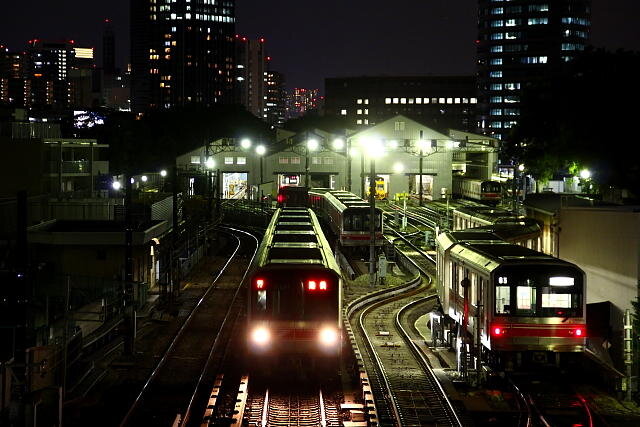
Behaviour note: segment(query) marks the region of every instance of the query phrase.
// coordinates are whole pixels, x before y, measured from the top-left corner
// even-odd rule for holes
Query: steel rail
[[[160,360],[142,387],[136,398],[120,423],[120,427],[124,427],[127,423],[135,410],[143,399],[143,397],[149,386],[157,376],[160,370],[165,364],[169,356],[173,351],[178,341],[183,335],[198,309],[214,287],[217,282],[224,273],[229,265],[237,254],[241,246],[241,242],[238,237],[230,233],[237,241],[237,245],[232,254],[220,270],[218,274],[212,281],[210,285],[193,308],[172,340],[169,346]]]
[[[217,346],[228,321],[232,309],[235,303],[246,277],[249,272],[251,264],[257,253],[259,242],[255,236],[245,231],[229,227],[220,227],[233,231],[231,232],[241,233],[252,238],[254,240],[256,245],[247,267],[230,303],[219,330],[210,348],[208,356],[204,366],[201,372],[184,414],[183,420],[181,426],[186,426],[190,416],[194,401],[211,362],[214,350]]]
[[[408,303],[397,312],[395,318],[396,328],[400,331],[404,341],[407,343],[414,354],[419,363],[423,367],[423,371],[428,375],[431,383],[435,385],[446,406],[445,409],[450,417],[452,416],[456,426],[462,427],[463,424],[458,416],[456,411],[441,385],[429,363],[425,357],[424,352],[417,346],[401,323],[400,318],[405,311],[410,309],[411,307],[437,298],[437,295],[431,295]]]

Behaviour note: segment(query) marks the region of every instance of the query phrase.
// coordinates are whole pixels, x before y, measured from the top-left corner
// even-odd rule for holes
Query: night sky
[[[272,69],[285,73],[288,87],[323,87],[323,78],[333,76],[391,74],[474,74],[477,0],[237,0],[237,32],[250,37],[266,37],[268,53],[273,56]],[[89,1],[85,0],[31,0],[16,2],[3,1],[3,11],[0,15],[0,44],[5,44],[12,50],[24,49],[27,40],[37,37],[51,39],[73,39],[80,43],[96,46],[99,54],[103,19],[107,17],[113,19],[118,39],[118,58],[121,65],[126,63],[129,50],[128,21],[128,0]],[[616,49],[640,50],[640,0],[593,0],[592,42],[595,46]]]

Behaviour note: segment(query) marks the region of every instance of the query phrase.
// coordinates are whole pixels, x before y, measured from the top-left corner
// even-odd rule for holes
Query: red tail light
[[[580,337],[584,336],[585,334],[583,329],[581,328],[577,328],[575,331],[575,336]]]
[[[322,290],[327,290],[327,285],[326,281],[322,280],[324,281],[320,281],[319,285],[319,289]]]
[[[283,194],[279,194],[277,197],[277,201],[278,203],[282,203],[284,200],[284,196]]]
[[[500,326],[493,326],[491,329],[491,333],[494,337],[498,337],[503,336],[506,334],[506,330],[504,327]]]
[[[317,285],[316,281],[309,281],[308,284],[308,289],[311,290],[316,290],[317,286]]]
[[[255,288],[261,290],[265,289],[265,280],[263,279],[256,279],[255,286],[257,287]]]

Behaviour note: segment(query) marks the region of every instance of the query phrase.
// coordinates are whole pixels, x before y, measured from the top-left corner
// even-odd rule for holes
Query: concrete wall
[[[638,296],[638,283],[640,264],[640,213],[625,208],[563,208],[560,213],[559,254],[561,258],[578,264],[587,273],[587,303],[610,301],[620,310],[631,309],[631,301]]]

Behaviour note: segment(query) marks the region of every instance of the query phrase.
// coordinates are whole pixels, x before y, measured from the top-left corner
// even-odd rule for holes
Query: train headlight
[[[251,339],[256,345],[263,346],[269,343],[271,337],[270,333],[268,329],[264,327],[257,327],[252,331],[251,335]]]
[[[319,340],[322,345],[326,347],[335,346],[339,339],[338,331],[334,328],[326,327],[320,330],[319,336]]]

